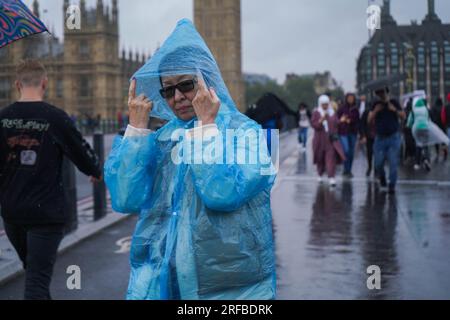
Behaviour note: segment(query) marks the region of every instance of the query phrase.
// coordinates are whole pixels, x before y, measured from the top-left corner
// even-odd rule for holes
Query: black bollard
[[[64,157],[62,167],[62,175],[65,204],[64,210],[69,217],[65,230],[67,234],[76,230],[78,226],[77,203],[77,196],[76,181],[75,168],[72,162],[68,158]]]
[[[104,181],[94,183],[93,187],[94,203],[94,220],[96,221],[102,218],[106,215],[107,211],[106,209],[107,205],[106,198],[106,187]],[[104,136],[102,133],[96,132],[93,137],[93,144],[94,150],[98,158],[101,168],[103,168],[104,160]]]

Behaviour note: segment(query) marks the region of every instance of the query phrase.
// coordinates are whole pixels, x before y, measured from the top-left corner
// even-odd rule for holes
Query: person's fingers
[[[203,77],[201,73],[199,73],[198,72],[197,77],[199,88],[199,90],[206,91],[208,91],[208,89]]]
[[[211,95],[213,103],[217,103],[216,104],[220,102],[220,99],[218,97],[214,88],[210,88],[209,91]]]
[[[130,84],[129,91],[129,99],[134,99],[136,96],[136,79],[133,79]]]
[[[137,98],[137,100],[141,102],[144,101],[145,101],[146,97],[144,94],[140,94]]]

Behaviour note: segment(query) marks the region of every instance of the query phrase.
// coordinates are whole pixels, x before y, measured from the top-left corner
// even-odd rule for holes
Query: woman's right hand
[[[147,129],[149,119],[149,115],[152,110],[153,106],[153,102],[149,100],[146,96],[142,94],[136,97],[136,79],[133,79],[130,85],[129,92],[128,106],[129,110],[129,121],[130,125],[136,128],[143,129]]]

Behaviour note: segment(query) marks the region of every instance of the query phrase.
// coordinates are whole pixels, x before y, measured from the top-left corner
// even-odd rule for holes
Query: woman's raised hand
[[[149,115],[152,110],[153,106],[153,102],[149,100],[146,96],[142,94],[136,97],[136,79],[132,79],[129,89],[129,100],[128,98],[129,117],[130,125],[136,128],[147,129],[149,119]]]

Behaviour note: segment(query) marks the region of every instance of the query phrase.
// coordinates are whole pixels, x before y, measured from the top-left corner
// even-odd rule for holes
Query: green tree
[[[314,86],[314,80],[310,77],[305,77],[297,76],[295,77],[290,77],[286,80],[284,84],[284,88],[286,92],[286,96],[285,100],[292,110],[296,111],[299,103],[303,102],[307,104],[311,107],[315,106],[315,101],[317,97]]]

